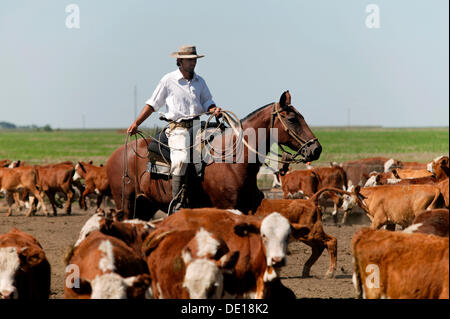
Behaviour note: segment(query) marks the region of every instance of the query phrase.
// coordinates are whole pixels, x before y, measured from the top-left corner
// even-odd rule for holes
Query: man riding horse
[[[171,56],[177,59],[177,63],[178,69],[165,75],[160,81],[150,98],[137,118],[130,126],[127,131],[128,134],[132,135],[137,133],[139,125],[149,117],[152,113],[158,111],[162,106],[167,106],[167,112],[163,114],[163,118],[169,122],[169,126],[165,131],[170,149],[170,159],[171,163],[170,172],[172,176],[172,198],[179,201],[174,205],[174,212],[180,209],[186,204],[181,200],[180,191],[185,187],[189,179],[185,178],[186,170],[189,159],[189,150],[192,141],[189,132],[193,125],[194,120],[198,119],[201,114],[207,112],[214,113],[217,119],[221,117],[221,108],[216,106],[208,87],[204,79],[194,72],[195,67],[198,59],[204,57],[204,55],[198,55],[195,46],[181,46],[178,52],[171,53]]]

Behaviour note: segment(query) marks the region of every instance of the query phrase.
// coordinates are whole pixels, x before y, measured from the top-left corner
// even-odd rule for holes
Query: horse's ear
[[[291,96],[289,92],[289,90],[287,90],[286,93],[286,103],[287,107],[289,105],[291,105]]]
[[[288,90],[284,92],[283,93],[280,98],[280,100],[279,102],[281,107],[284,107],[291,104],[291,96]]]

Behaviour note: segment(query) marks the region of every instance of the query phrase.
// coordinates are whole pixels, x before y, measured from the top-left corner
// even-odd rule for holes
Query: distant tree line
[[[0,129],[14,129],[27,130],[46,131],[53,131],[53,130],[49,124],[44,125],[46,126],[40,126],[42,127],[33,124],[31,125],[22,126],[18,126],[12,123],[3,121],[1,122],[0,123]]]

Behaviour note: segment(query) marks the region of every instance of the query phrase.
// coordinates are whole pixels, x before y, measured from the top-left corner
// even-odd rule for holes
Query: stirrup
[[[175,213],[180,210],[184,208],[186,208],[185,203],[185,184],[183,184],[177,196],[173,198],[169,204],[168,210],[167,214],[170,215],[171,213]]]

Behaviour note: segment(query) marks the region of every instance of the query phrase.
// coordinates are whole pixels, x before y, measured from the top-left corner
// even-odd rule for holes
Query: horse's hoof
[[[325,273],[325,278],[327,279],[331,279],[335,277],[335,271],[333,270],[331,271],[327,271],[326,275]]]

